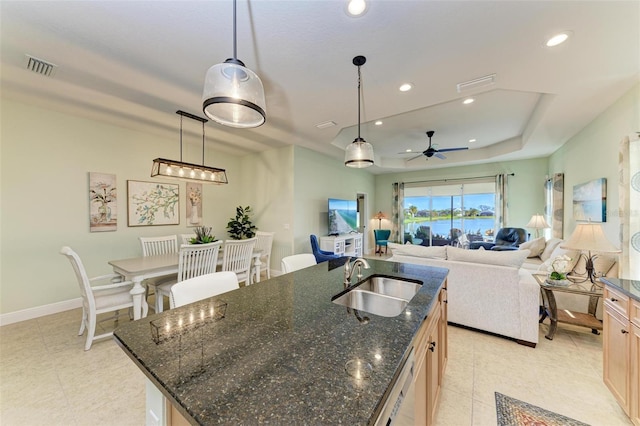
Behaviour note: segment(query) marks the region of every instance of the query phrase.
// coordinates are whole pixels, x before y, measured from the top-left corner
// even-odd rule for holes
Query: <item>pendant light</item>
[[[365,64],[366,60],[365,56],[357,56],[353,58],[353,64],[358,67],[358,137],[346,148],[345,155],[345,166],[355,168],[363,168],[368,167],[374,164],[374,154],[372,145],[361,138],[360,131],[360,110],[361,88],[361,76],[360,67]]]
[[[194,180],[203,183],[226,184],[228,183],[226,172],[224,169],[206,166],[204,164],[204,144],[205,140],[204,125],[208,120],[180,110],[175,112],[180,116],[180,161],[158,158],[154,159],[151,173],[151,177],[160,176],[185,180]],[[186,117],[198,121],[202,123],[202,165],[187,163],[182,161],[182,139],[183,131],[182,127],[183,117]]]
[[[252,71],[244,66],[244,63],[237,58],[236,13],[236,0],[233,0],[233,58],[229,58],[224,63],[216,64],[209,69],[206,74],[202,98],[204,115],[221,124],[237,128],[251,128],[261,126],[266,120],[266,105],[263,85],[259,77]]]

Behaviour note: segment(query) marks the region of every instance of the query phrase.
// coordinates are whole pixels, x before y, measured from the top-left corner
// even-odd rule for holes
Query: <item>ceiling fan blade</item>
[[[440,152],[449,152],[454,151],[467,150],[470,148],[466,147],[460,147],[458,148],[446,148],[438,150]]]
[[[423,154],[419,154],[419,155],[413,157],[406,160],[406,161],[410,161],[414,160],[423,156]]]
[[[441,159],[446,159],[446,156],[445,156],[439,152],[435,152],[437,153],[434,153],[434,156]]]

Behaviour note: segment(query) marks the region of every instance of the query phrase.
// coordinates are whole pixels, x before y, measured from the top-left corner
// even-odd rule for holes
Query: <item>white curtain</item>
[[[495,192],[496,196],[495,201],[495,228],[496,230],[504,227],[508,222],[507,215],[508,208],[507,191],[507,179],[508,175],[504,174],[498,174],[495,178],[495,186],[496,184]]]
[[[620,256],[620,277],[632,280],[640,280],[640,140],[636,137],[631,138],[625,137],[620,144],[619,167],[620,172],[619,193],[619,202],[621,229],[622,252]]]
[[[392,205],[391,230],[390,241],[395,241],[400,243],[404,243],[404,232],[402,232],[404,228],[404,183],[392,183]]]

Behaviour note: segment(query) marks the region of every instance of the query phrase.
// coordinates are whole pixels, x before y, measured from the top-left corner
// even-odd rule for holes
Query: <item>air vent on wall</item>
[[[37,58],[31,56],[25,53],[25,65],[27,69],[36,73],[49,77],[53,77],[55,74],[58,65],[53,64]]]
[[[496,74],[491,74],[486,76],[478,78],[457,84],[457,89],[458,93],[469,90],[494,84],[496,80]]]

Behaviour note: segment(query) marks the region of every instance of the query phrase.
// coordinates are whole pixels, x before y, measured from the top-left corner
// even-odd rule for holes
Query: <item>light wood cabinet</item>
[[[640,426],[640,325],[637,314],[640,310],[640,302],[631,300],[624,294],[606,285],[604,292],[603,337],[603,380],[625,412],[630,417],[634,424]]]
[[[416,343],[415,371],[415,387],[414,424],[429,425],[434,423],[438,399],[440,394],[448,352],[446,324],[447,325],[446,286],[440,293],[438,298],[439,302],[434,308],[419,332],[418,339]]]

